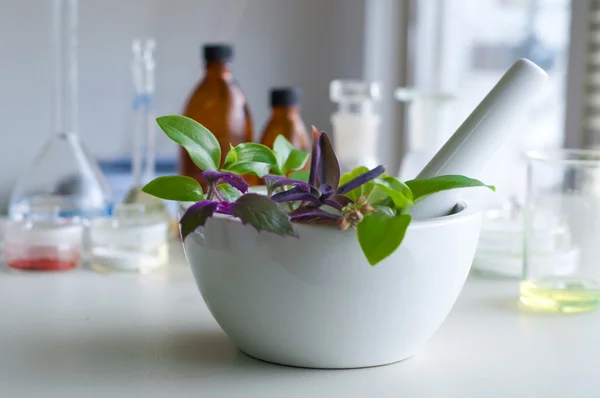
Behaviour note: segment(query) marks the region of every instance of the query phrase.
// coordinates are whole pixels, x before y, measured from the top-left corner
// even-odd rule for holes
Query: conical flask
[[[53,0],[53,22],[54,62],[55,76],[53,97],[54,129],[51,136],[17,183],[13,191],[9,205],[9,213],[12,218],[28,218],[35,215],[36,209],[50,208],[57,209],[59,217],[87,219],[109,214],[112,207],[112,199],[109,187],[96,162],[87,151],[78,134],[78,119],[77,20],[77,0]]]

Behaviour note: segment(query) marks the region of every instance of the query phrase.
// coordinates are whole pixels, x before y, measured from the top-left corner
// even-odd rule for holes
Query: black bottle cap
[[[300,89],[293,87],[288,88],[275,88],[271,90],[270,95],[270,101],[272,107],[279,106],[300,106]]]
[[[231,45],[223,44],[207,44],[203,46],[203,57],[206,62],[228,62],[232,61],[233,57],[233,48]]]

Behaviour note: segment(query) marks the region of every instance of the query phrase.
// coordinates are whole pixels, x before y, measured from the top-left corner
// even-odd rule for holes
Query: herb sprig
[[[312,127],[312,154],[297,150],[282,136],[277,137],[272,149],[260,144],[244,143],[230,148],[221,165],[221,147],[213,134],[200,124],[184,116],[172,115],[160,117],[157,121],[162,130],[173,140],[185,148],[193,162],[202,170],[208,187],[206,193],[196,180],[183,176],[166,176],[156,178],[143,188],[144,192],[163,199],[194,203],[187,209],[180,221],[183,240],[216,213],[234,217],[260,231],[266,231],[284,236],[300,237],[293,223],[329,224],[343,230],[355,227],[359,243],[369,263],[375,265],[393,253],[400,245],[411,222],[410,209],[427,196],[446,190],[469,187],[486,187],[495,191],[494,186],[487,186],[480,181],[463,176],[450,175],[404,182],[384,173],[383,165],[373,168],[360,167],[348,173],[341,174],[338,161],[327,134]],[[267,190],[266,195],[249,192],[249,186],[240,175],[253,175],[264,178]],[[302,171],[310,157],[311,163],[309,172]]]

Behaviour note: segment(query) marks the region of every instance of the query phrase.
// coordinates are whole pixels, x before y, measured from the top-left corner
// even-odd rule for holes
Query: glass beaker
[[[121,204],[116,206],[113,217],[99,218],[92,221],[90,230],[91,252],[91,268],[100,272],[131,272],[148,273],[165,265],[168,259],[168,232],[169,226],[163,217],[150,213],[146,213],[146,207],[141,204]]]
[[[545,152],[537,151],[528,152],[526,205],[525,210],[524,261],[524,272],[520,287],[520,302],[535,310],[558,312],[583,312],[597,307],[600,302],[600,245],[598,241],[600,234],[600,151],[576,150],[554,150]]]

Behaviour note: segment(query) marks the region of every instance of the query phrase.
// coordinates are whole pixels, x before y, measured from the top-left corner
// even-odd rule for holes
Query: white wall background
[[[362,78],[364,74],[366,0],[80,0],[80,130],[85,143],[94,155],[103,158],[125,153],[129,146],[127,126],[129,122],[132,90],[129,68],[131,40],[135,37],[154,37],[157,42],[157,105],[159,114],[179,113],[186,97],[201,75],[200,47],[203,42],[232,41],[236,49],[234,73],[248,96],[254,116],[255,131],[260,131],[268,115],[268,88],[277,85],[296,85],[302,87],[304,94],[303,114],[305,122],[330,130],[329,116],[335,108],[328,98],[328,83],[335,78]],[[51,132],[51,11],[51,0],[0,0],[0,118],[2,125],[0,136],[0,211],[4,210],[12,185],[30,162]],[[161,136],[159,151],[175,153],[176,147]]]

